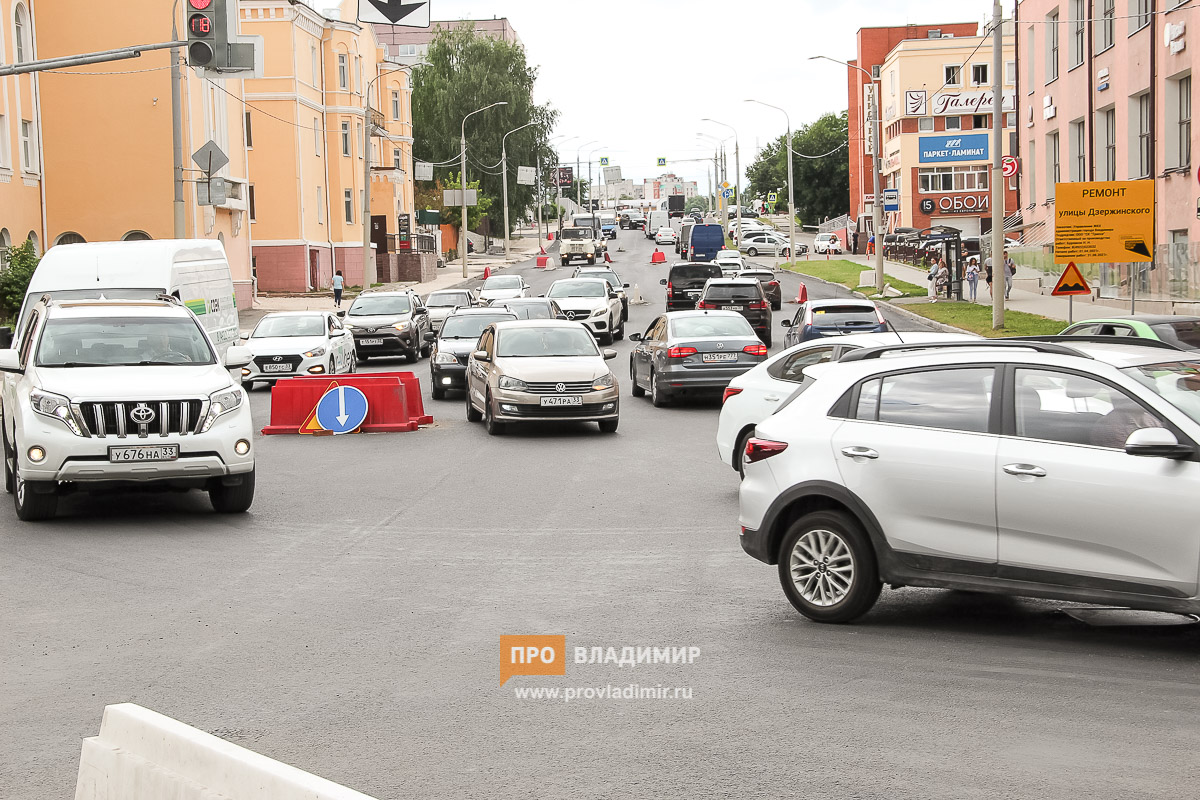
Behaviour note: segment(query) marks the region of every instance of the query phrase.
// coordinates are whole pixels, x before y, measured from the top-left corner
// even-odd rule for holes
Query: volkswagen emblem
[[[723,349],[725,346],[724,342],[718,342],[716,346],[717,346],[718,349]]]
[[[283,359],[283,357],[279,355],[273,357],[273,361],[276,362],[281,362]]]
[[[151,422],[155,419],[156,415],[155,411],[150,407],[144,403],[140,403],[132,409],[130,413],[130,418],[136,423],[140,425],[145,425]]]
[[[565,392],[566,388],[565,383],[557,383],[555,387],[556,392],[561,393]]]

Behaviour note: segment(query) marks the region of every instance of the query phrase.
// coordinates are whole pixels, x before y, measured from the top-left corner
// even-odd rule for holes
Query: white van
[[[57,301],[85,299],[148,299],[160,294],[174,295],[195,314],[223,358],[227,349],[237,341],[239,332],[236,299],[229,264],[222,244],[215,239],[104,242],[60,245],[50,248],[41,259],[30,282],[15,329],[21,330],[29,310],[47,293]]]
[[[662,227],[670,227],[668,211],[662,210],[651,210],[648,215],[645,230],[648,238],[654,238],[655,233]]]

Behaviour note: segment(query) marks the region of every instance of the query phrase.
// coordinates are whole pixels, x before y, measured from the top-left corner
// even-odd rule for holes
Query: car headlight
[[[72,412],[69,400],[61,395],[34,389],[30,394],[30,401],[34,411],[39,414],[61,420],[76,436],[82,436],[82,431]]]
[[[601,390],[611,388],[615,385],[615,379],[613,374],[610,371],[609,373],[594,380],[592,387],[595,390]]]
[[[320,346],[304,353],[303,352],[303,357],[308,358],[314,358],[322,356],[326,353],[326,349],[324,346]]]
[[[433,363],[438,364],[457,364],[457,359],[454,354],[446,352],[438,351],[433,358]]]
[[[199,432],[204,433],[209,430],[217,418],[238,408],[243,403],[243,391],[239,388],[232,387],[215,393],[210,396],[209,410]]]
[[[506,376],[504,376],[499,379],[498,388],[519,391],[524,391],[528,389],[527,382]]]
[[[401,321],[391,326],[396,330],[402,332],[409,329],[410,323],[406,321]]]
[[[609,311],[607,306],[601,306],[591,311],[590,316],[593,317],[601,316]]]

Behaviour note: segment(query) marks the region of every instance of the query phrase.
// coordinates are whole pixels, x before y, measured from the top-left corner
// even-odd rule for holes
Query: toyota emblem
[[[281,362],[284,358],[280,355],[278,355],[273,357],[273,361],[276,362]]]
[[[155,419],[156,415],[155,411],[150,407],[144,403],[140,403],[132,409],[130,413],[130,417],[136,424],[143,425],[150,423]]]
[[[557,383],[555,388],[558,393],[563,393],[566,389],[565,383]]]

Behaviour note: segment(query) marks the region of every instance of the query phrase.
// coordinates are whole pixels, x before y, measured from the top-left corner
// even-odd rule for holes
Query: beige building
[[[36,76],[25,75],[0,78],[0,249],[18,245],[30,237],[40,249],[45,239],[45,227],[41,212],[42,168],[39,116],[37,107]],[[31,16],[27,3],[0,0],[0,63],[16,63],[33,59],[35,50]]]
[[[253,253],[259,289],[300,291],[329,286],[334,270],[342,270],[347,285],[361,285],[363,278],[363,224],[368,222],[376,255],[395,251],[402,226],[412,229],[413,198],[411,93],[410,68],[387,60],[372,28],[355,23],[356,0],[343,0],[338,20],[329,18],[294,0],[243,0],[239,3],[242,33],[263,37],[265,58],[263,76],[246,82],[248,149],[253,181]],[[363,221],[364,164],[364,107],[371,107],[370,220]],[[387,279],[386,265],[377,274]]]

